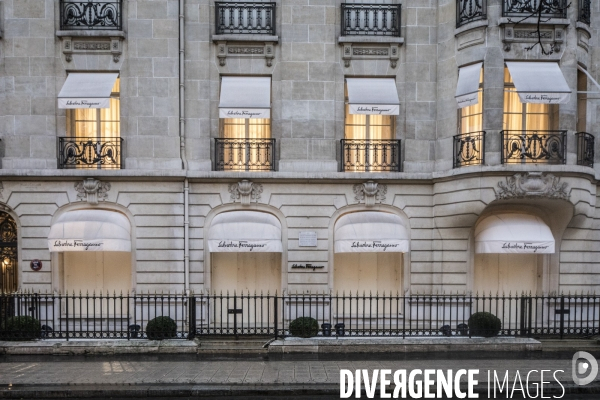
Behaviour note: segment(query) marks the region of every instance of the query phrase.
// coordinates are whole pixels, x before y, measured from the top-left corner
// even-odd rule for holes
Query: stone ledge
[[[222,34],[220,35],[212,35],[211,38],[213,42],[223,41],[234,42],[271,42],[278,43],[279,39],[277,35],[249,34]]]
[[[485,28],[489,26],[489,22],[486,18],[485,20],[479,20],[471,22],[459,27],[460,28],[455,28],[455,36],[459,35],[465,32],[475,29],[481,28]]]
[[[538,21],[538,17],[530,17],[525,19],[518,17],[501,17],[498,21],[499,25],[513,24],[526,25],[537,25]],[[548,26],[552,25],[557,26],[566,26],[570,25],[570,20],[561,18],[543,18],[538,22],[543,26]]]
[[[57,37],[116,37],[124,39],[127,37],[124,31],[116,30],[59,30],[55,32]]]
[[[23,355],[27,354],[46,355],[86,355],[139,354],[180,354],[185,353],[192,354],[196,354],[198,346],[194,341],[189,341],[184,339],[156,341],[150,340],[137,340],[115,339],[113,340],[74,340],[70,341],[58,340],[43,340],[24,342],[0,341],[0,354],[11,355]]]
[[[337,38],[339,43],[375,43],[390,44],[394,43],[403,44],[404,42],[404,37],[378,36],[341,36]]]
[[[357,338],[348,337],[314,338],[292,338],[273,341],[269,346],[269,353],[279,354],[292,353],[395,353],[422,352],[440,352],[505,351],[518,352],[541,351],[542,347],[541,342],[533,339],[524,338],[506,337],[485,338],[479,337],[468,338],[464,337],[430,337],[396,338],[383,337]]]

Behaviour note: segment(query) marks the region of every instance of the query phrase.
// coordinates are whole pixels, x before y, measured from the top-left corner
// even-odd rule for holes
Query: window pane
[[[346,106],[346,124],[349,125],[365,125],[366,123],[366,115],[356,114],[349,114],[348,111],[348,106]]]
[[[504,91],[504,111],[503,130],[522,130],[522,113],[523,107],[518,96],[517,92],[510,92]]]
[[[391,127],[389,126],[375,126],[371,125],[370,128],[370,137],[368,137],[372,140],[388,140],[392,139],[391,132]]]
[[[223,121],[223,138],[232,139],[245,139],[245,119],[239,118],[224,118]]]
[[[249,119],[249,130],[248,139],[269,139],[271,136],[269,121],[269,119]]]
[[[366,126],[356,126],[346,125],[345,130],[345,138],[347,139],[351,139],[362,140],[366,139]]]

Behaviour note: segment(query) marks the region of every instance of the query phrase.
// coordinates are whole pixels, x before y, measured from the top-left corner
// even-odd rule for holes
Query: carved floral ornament
[[[263,190],[262,184],[254,183],[248,180],[242,180],[241,182],[235,183],[229,185],[228,190],[231,195],[231,201],[233,202],[240,201],[242,205],[249,205],[252,201],[257,202],[261,198],[261,194]]]
[[[86,178],[81,182],[75,183],[75,189],[78,193],[76,198],[80,201],[86,201],[90,204],[98,204],[99,201],[105,201],[108,196],[107,192],[109,191],[111,187],[110,183],[106,182],[102,182],[93,178]]]
[[[505,182],[500,180],[498,184],[499,189],[496,192],[496,199],[499,200],[517,198],[525,198],[544,197],[552,199],[557,199],[568,200],[570,196],[567,183],[561,183],[560,178],[548,173],[534,172],[518,173],[511,177],[507,177]]]
[[[355,194],[355,198],[358,203],[364,202],[367,207],[373,206],[377,203],[380,203],[386,199],[385,195],[387,192],[387,185],[383,184],[379,184],[373,181],[369,181],[359,184],[355,184],[353,187],[353,191]]]

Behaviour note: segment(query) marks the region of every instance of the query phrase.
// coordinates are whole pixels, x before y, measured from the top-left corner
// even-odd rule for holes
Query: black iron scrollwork
[[[61,0],[61,30],[86,30],[91,29],[122,30],[122,16],[121,12],[122,8],[122,0],[112,1],[77,1]]]
[[[566,161],[566,131],[502,131],[503,139],[502,163],[535,163],[564,164]]]
[[[457,0],[457,28],[467,23],[479,20],[484,20],[487,18],[486,13],[486,0]]]
[[[454,136],[454,160],[453,167],[455,168],[463,166],[484,164],[485,144],[485,131],[477,132],[462,134]]]
[[[120,169],[122,165],[122,155],[121,150],[123,138],[117,138],[100,140],[85,138],[64,138],[59,138],[59,154],[60,158],[59,163],[59,168],[90,168],[113,169]]]
[[[591,0],[579,0],[578,21],[584,23],[588,25],[590,25],[591,21]]]
[[[588,133],[584,132],[580,132],[576,134],[577,136],[577,164],[590,167],[593,167],[595,154],[594,149],[594,145],[595,141],[594,136]]]
[[[541,17],[548,18],[567,18],[567,5],[566,0],[503,0],[503,16],[508,17],[524,17],[538,15],[541,13]]]

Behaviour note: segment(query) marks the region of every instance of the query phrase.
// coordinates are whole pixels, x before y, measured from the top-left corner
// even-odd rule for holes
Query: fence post
[[[188,340],[193,340],[195,336],[196,318],[196,298],[192,293],[188,299],[188,304],[189,308],[188,313]]]
[[[275,292],[274,301],[274,339],[278,339],[278,301],[277,292]]]
[[[525,325],[526,315],[526,299],[524,294],[523,293],[521,297],[520,308],[520,336],[525,336],[526,329]]]
[[[560,338],[563,339],[564,329],[564,294],[561,294],[561,298],[560,317]]]

